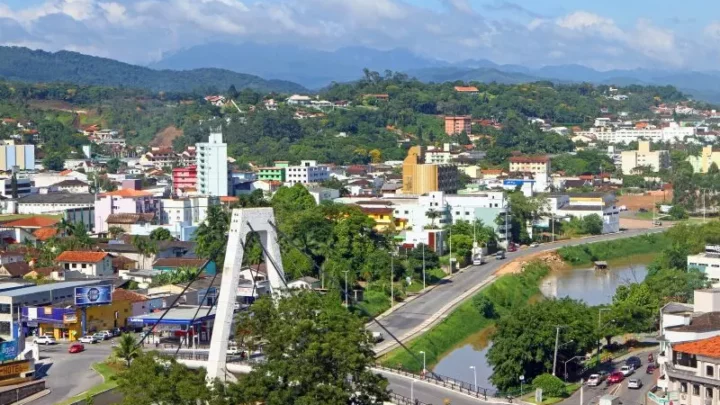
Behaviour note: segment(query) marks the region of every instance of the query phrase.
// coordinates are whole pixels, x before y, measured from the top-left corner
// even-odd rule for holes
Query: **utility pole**
[[[707,222],[706,221],[706,201],[705,197],[706,193],[706,189],[703,189],[703,223]]]
[[[553,361],[553,368],[552,375],[556,377],[556,366],[558,349],[559,339],[559,334],[561,326],[556,326],[556,335],[554,352]]]
[[[556,241],[555,240],[554,223],[554,213],[551,213],[551,224],[552,242]]]
[[[391,308],[395,307],[394,306],[394,277],[394,252],[391,252],[391,271],[390,278],[391,298]]]
[[[426,276],[425,257],[425,245],[423,242],[422,247],[422,263],[423,283],[423,291],[426,287]]]
[[[344,270],[345,278],[345,303],[346,309],[348,306],[348,281],[347,277],[348,273],[349,270]]]

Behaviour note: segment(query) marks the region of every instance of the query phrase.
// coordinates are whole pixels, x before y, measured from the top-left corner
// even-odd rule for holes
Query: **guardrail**
[[[409,398],[399,394],[392,392],[390,394],[390,401],[397,405],[431,405],[433,404],[421,402],[417,399],[413,400]]]
[[[206,361],[209,359],[209,352],[205,351],[199,351],[195,352],[189,351],[181,351],[176,354],[172,351],[166,351],[162,353],[173,356],[177,359],[191,360]],[[227,355],[226,362],[233,363],[256,363],[260,361],[262,357],[250,357],[250,358],[239,355]]]
[[[476,387],[474,384],[459,380],[449,377],[430,372],[424,375],[403,370],[395,369],[375,364],[375,368],[389,372],[413,378],[447,388],[470,396],[486,400],[489,398],[501,398],[512,403],[512,396],[501,396],[498,391],[481,387]]]

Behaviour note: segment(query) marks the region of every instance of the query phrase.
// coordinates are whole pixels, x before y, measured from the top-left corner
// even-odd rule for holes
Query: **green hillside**
[[[0,77],[12,81],[35,82],[61,82],[118,87],[142,88],[154,91],[177,92],[209,92],[226,91],[232,84],[238,89],[249,88],[263,93],[272,92],[288,93],[307,92],[305,88],[296,83],[280,80],[266,80],[256,76],[233,72],[228,70],[211,68],[182,71],[156,70],[120,62],[111,59],[89,56],[74,52],[62,51],[54,53],[18,47],[0,47]]]

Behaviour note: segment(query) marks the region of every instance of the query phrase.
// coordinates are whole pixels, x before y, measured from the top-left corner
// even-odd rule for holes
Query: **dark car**
[[[633,366],[635,369],[639,369],[642,364],[642,363],[640,358],[636,356],[632,356],[627,359],[625,363],[627,365]]]
[[[623,381],[625,377],[623,373],[619,371],[614,371],[616,372],[611,373],[607,380],[607,384],[609,385],[619,383]]]
[[[648,365],[646,369],[646,373],[649,374],[653,374],[656,368],[657,367],[653,364],[648,364]]]

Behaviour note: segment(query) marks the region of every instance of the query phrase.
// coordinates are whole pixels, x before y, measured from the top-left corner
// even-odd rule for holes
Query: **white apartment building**
[[[286,170],[286,179],[285,184],[289,186],[299,183],[304,184],[319,183],[330,179],[330,171],[328,166],[322,165],[318,165],[316,160],[302,160],[299,166],[288,166]]]
[[[227,154],[227,144],[222,142],[222,133],[216,132],[210,134],[208,142],[196,144],[196,159],[199,194],[210,196],[227,196],[229,179],[228,173]]]
[[[717,288],[720,287],[720,245],[705,245],[705,252],[695,255],[689,255],[687,258],[687,264],[688,268],[695,268],[705,273],[708,280],[712,282],[713,287]]]
[[[632,174],[635,168],[642,166],[648,166],[652,168],[653,172],[657,172],[662,169],[666,168],[670,166],[670,156],[667,150],[650,151],[651,146],[649,141],[640,141],[638,144],[638,151],[623,151],[621,154],[621,166],[623,174]]]
[[[695,127],[682,127],[672,122],[669,127],[658,129],[622,129],[611,130],[603,126],[586,131],[580,131],[573,133],[577,136],[593,137],[598,141],[602,141],[613,144],[623,143],[627,144],[634,141],[646,140],[654,142],[669,142],[671,143],[682,142],[687,138],[694,137],[697,133]]]
[[[615,198],[613,194],[593,193],[582,193],[580,194],[553,194],[548,197],[546,207],[551,215],[556,219],[568,219],[572,217],[580,219],[593,214],[597,215],[602,219],[603,223],[602,234],[620,232],[620,211],[615,205]]]

